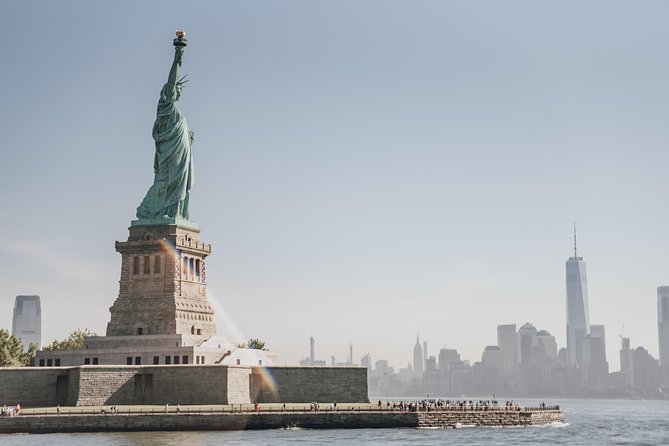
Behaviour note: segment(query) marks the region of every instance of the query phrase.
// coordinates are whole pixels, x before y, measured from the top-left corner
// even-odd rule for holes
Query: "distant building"
[[[594,337],[597,337],[602,338],[604,345],[606,344],[605,341],[606,336],[605,333],[605,326],[603,325],[599,325],[594,324],[590,325],[590,335]]]
[[[468,361],[461,361],[457,363],[451,363],[449,366],[449,372],[447,375],[449,378],[449,382],[448,393],[452,395],[463,395],[469,393],[472,389],[473,372],[471,366]]]
[[[502,351],[497,345],[489,345],[484,348],[481,362],[475,363],[472,368],[473,382],[475,389],[485,394],[492,394],[506,390],[505,381],[503,370],[504,365]]]
[[[421,377],[423,373],[423,363],[424,365],[423,353],[418,336],[417,335],[416,343],[414,347],[413,360],[414,358],[413,372],[416,377]]]
[[[315,360],[315,339],[310,335],[310,353],[308,357],[299,361],[299,366],[325,366],[327,365],[325,360]],[[334,365],[334,358],[332,361],[332,365]]]
[[[556,339],[546,330],[538,330],[529,322],[521,326],[518,332],[518,371],[517,380],[518,390],[524,394],[539,394],[553,392],[556,387],[554,376],[558,355]]]
[[[315,341],[313,337],[311,335],[310,338],[310,364],[313,364],[315,359]]]
[[[658,300],[657,304],[658,312],[658,328],[659,350],[659,358],[660,366],[664,368],[669,368],[669,286],[660,286],[657,290]]]
[[[656,392],[660,384],[660,372],[659,361],[653,357],[644,347],[638,347],[632,351],[632,376],[633,374],[632,384],[632,388],[641,394],[652,394]]]
[[[582,257],[577,256],[576,237],[576,229],[574,224],[574,256],[569,258],[566,263],[567,316],[567,344],[568,364],[572,366],[578,366],[582,365],[583,359],[583,341],[586,336],[590,334],[588,304],[587,281],[586,265]]]
[[[563,347],[558,350],[558,364],[559,366],[563,366],[567,365],[567,351],[565,347]]]
[[[428,369],[427,365],[428,357],[428,345],[427,341],[423,341],[423,352],[424,365],[423,370],[427,370]]]
[[[661,382],[661,371],[659,361],[652,356],[644,347],[630,348],[630,338],[622,338],[621,344],[620,357],[621,369],[620,373],[622,376],[624,385],[635,393],[642,396],[647,395],[657,395],[662,393],[659,389]]]
[[[437,360],[435,356],[428,356],[425,361],[425,370],[423,376],[422,391],[427,394],[437,394],[442,392],[442,373],[437,368]],[[428,345],[424,342],[424,346]]]
[[[583,355],[583,361],[586,367],[586,377],[590,385],[602,385],[607,378],[609,371],[608,363],[606,357],[605,329],[604,325],[590,325],[590,334],[584,338]]]
[[[438,360],[438,366],[439,370],[445,371],[449,370],[451,364],[456,364],[461,363],[461,359],[459,353],[454,349],[448,349],[442,348],[439,353]]]
[[[368,373],[369,383],[369,393],[375,395],[391,395],[397,387],[398,380],[393,368],[389,366],[387,360],[379,360],[375,362],[375,368]]]
[[[39,348],[41,344],[41,309],[40,296],[36,295],[20,295],[16,296],[13,314],[12,334],[22,341],[25,351],[27,351],[30,343],[36,344]]]
[[[532,351],[531,356],[531,362],[537,363],[554,365],[557,361],[557,344],[554,336],[552,336],[547,330],[540,330],[533,336],[531,347]]]
[[[630,338],[621,338],[620,363],[620,371],[623,376],[624,382],[626,387],[632,387],[632,351],[630,347]]]
[[[482,354],[482,363],[483,367],[488,368],[495,368],[502,372],[504,367],[504,358],[502,350],[498,346],[494,345],[486,346]]]
[[[516,372],[516,365],[518,356],[517,349],[518,347],[516,325],[514,324],[497,325],[497,345],[501,351],[503,362],[503,370],[506,376],[514,376]]]
[[[606,358],[604,338],[598,336],[588,335],[584,338],[583,345],[583,354],[584,358],[583,365],[585,369],[587,384],[593,386],[602,385],[608,376],[608,365]]]
[[[394,373],[393,368],[389,365],[387,360],[377,360],[375,363],[374,372],[379,373],[386,373],[390,371]]]
[[[519,328],[517,335],[517,350],[518,356],[517,358],[518,364],[528,363],[532,361],[532,344],[534,336],[537,334],[537,330],[531,323],[527,322]]]
[[[366,367],[370,372],[372,369],[372,361],[371,356],[368,352],[366,355],[362,357],[360,361],[360,366],[362,367]]]
[[[411,380],[414,376],[414,372],[412,367],[410,363],[408,363],[406,368],[400,368],[398,372],[398,380],[403,381],[411,381]]]

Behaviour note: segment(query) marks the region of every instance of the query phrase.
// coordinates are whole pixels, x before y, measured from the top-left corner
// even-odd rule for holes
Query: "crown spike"
[[[189,82],[190,79],[186,79],[187,75],[187,74],[183,76],[177,81],[177,84],[182,86],[186,83]]]

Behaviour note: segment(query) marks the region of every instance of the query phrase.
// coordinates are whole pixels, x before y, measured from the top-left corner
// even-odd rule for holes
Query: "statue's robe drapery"
[[[162,217],[189,219],[189,196],[191,187],[194,181],[194,173],[191,146],[191,141],[186,121],[176,106],[176,102],[179,98],[176,83],[171,89],[169,83],[163,87],[157,109],[157,115],[153,130],[156,150],[154,164],[154,182],[137,210],[137,218],[144,219]]]

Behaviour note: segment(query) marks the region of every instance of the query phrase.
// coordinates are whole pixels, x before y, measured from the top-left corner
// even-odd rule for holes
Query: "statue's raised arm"
[[[158,104],[156,120],[153,129],[153,136],[155,143],[154,181],[137,210],[137,216],[139,220],[156,219],[172,219],[189,220],[189,196],[194,177],[191,147],[192,142],[186,121],[176,105],[180,97],[183,86],[186,81],[178,78],[178,70],[181,65],[183,53],[187,44],[184,31],[177,31],[177,37],[174,41],[175,54],[167,82],[162,88]]]
[[[168,77],[168,81],[166,85],[168,88],[173,89],[177,87],[178,83],[178,69],[182,64],[182,59],[185,48],[187,44],[185,37],[185,32],[179,30],[177,33],[177,37],[178,38],[174,39],[175,53],[174,60]]]

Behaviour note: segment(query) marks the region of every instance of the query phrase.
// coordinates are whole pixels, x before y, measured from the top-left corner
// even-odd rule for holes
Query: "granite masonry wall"
[[[453,410],[418,412],[418,427],[431,427],[452,428],[468,426],[509,427],[513,426],[540,425],[565,421],[564,414],[561,410],[534,410],[530,411],[520,410],[485,410],[468,411]]]
[[[71,385],[73,399],[68,401],[66,405],[99,405],[104,403],[115,404],[122,404],[126,401],[132,400],[134,393],[134,378],[138,371],[134,369],[130,369],[126,367],[98,367],[94,366],[86,368],[72,368]],[[77,375],[79,379],[72,379]]]
[[[511,411],[502,411],[490,412],[480,411],[470,412],[457,411],[419,412],[378,411],[316,412],[275,412],[208,414],[81,415],[0,417],[0,433],[23,433],[134,431],[184,431],[272,429],[288,427],[336,429],[418,427],[437,428],[452,428],[460,426],[522,426],[532,424],[544,424],[557,421],[564,422],[564,414],[558,410],[533,410],[529,412]]]
[[[150,404],[234,404],[260,402],[315,402],[368,402],[366,369],[358,367],[267,367],[199,365],[168,366],[88,366],[66,367],[0,368],[0,404],[12,405],[19,403],[25,407],[40,407],[61,405],[78,406]]]
[[[0,368],[0,405],[13,405],[19,403],[26,407],[33,407],[54,406],[60,403],[62,404],[69,399],[67,382],[70,376],[70,370],[58,368]],[[61,389],[57,387],[60,381]]]
[[[251,399],[262,403],[271,402],[368,402],[367,369],[362,367],[277,367],[254,367],[251,379]]]
[[[365,413],[361,412],[307,413],[284,412],[286,413],[255,413],[233,414],[195,415],[184,414],[176,415],[134,415],[130,416],[116,415],[38,416],[0,417],[0,433],[42,433],[132,431],[182,431],[276,429],[285,427],[320,428],[344,428],[349,429],[360,428],[417,427],[417,418],[415,413]]]
[[[246,404],[254,402],[251,398],[251,377],[252,369],[249,367],[237,366],[239,367],[229,366],[227,373],[227,400],[228,404]]]
[[[538,425],[554,423],[565,423],[565,417],[564,413],[560,410],[540,410],[538,411],[533,411],[525,413],[523,418],[525,419],[524,421],[528,424]],[[529,421],[526,419],[529,418]]]

